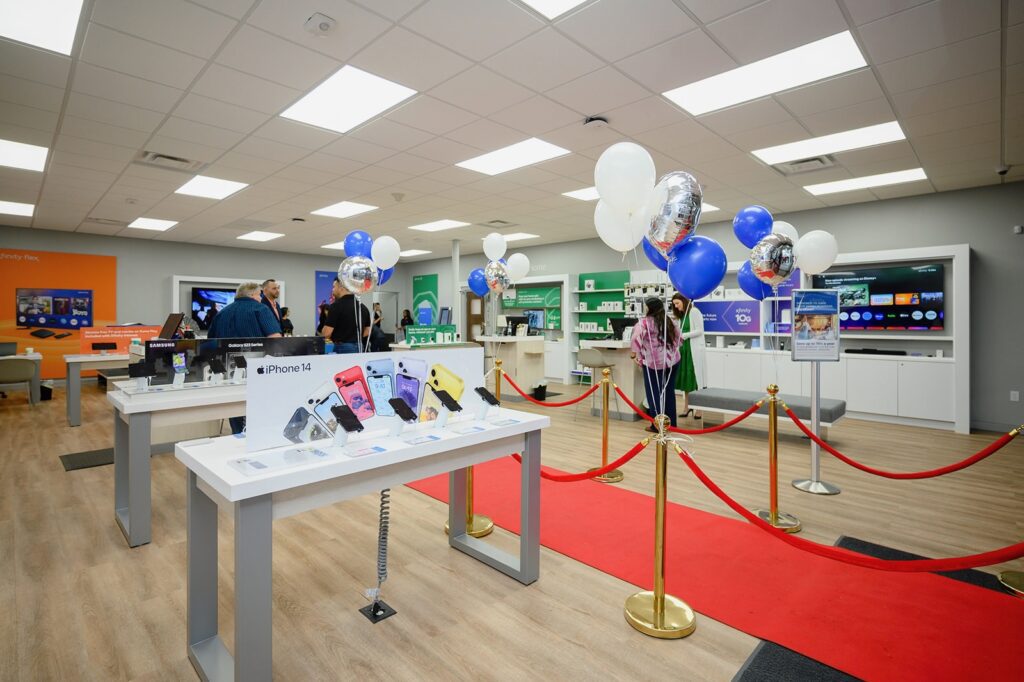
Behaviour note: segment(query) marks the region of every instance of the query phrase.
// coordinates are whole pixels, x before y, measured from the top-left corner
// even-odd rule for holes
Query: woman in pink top
[[[648,414],[652,417],[663,414],[669,417],[672,427],[677,425],[675,394],[676,375],[680,358],[681,335],[674,320],[666,317],[663,302],[655,297],[646,301],[647,314],[633,329],[631,340],[632,356],[641,367],[643,372]],[[652,424],[647,430],[656,431]]]

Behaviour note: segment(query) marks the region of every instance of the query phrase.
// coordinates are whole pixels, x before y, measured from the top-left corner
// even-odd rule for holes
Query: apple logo
[[[264,368],[262,367],[258,367],[257,370],[257,374],[262,375],[264,374]]]

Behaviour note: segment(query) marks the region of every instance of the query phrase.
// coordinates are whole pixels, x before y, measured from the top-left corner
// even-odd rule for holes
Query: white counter
[[[600,340],[589,339],[580,341],[580,349],[595,349],[600,351],[605,362],[612,365],[612,381],[628,394],[635,404],[642,405],[645,397],[643,374],[631,355],[630,341],[611,339]],[[612,398],[610,418],[631,421],[638,418],[628,406]],[[601,380],[601,374],[598,370],[593,378],[595,382]]]
[[[486,342],[489,356],[502,360],[502,368],[516,383],[524,391],[528,392],[545,378],[545,336],[478,336],[475,340]],[[502,387],[503,398],[514,401],[523,399],[506,385]],[[493,387],[493,375],[489,375],[488,384]]]

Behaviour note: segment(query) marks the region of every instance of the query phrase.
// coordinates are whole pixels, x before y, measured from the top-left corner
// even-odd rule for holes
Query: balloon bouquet
[[[400,257],[400,246],[397,240],[389,236],[384,236],[374,240],[366,231],[356,230],[349,233],[344,240],[345,257],[338,268],[338,278],[342,287],[355,295],[356,319],[359,315],[360,296],[372,292],[376,286],[385,284],[393,275],[395,266]]]
[[[472,292],[484,299],[490,291],[499,295],[526,276],[530,269],[530,261],[523,253],[515,253],[504,259],[507,248],[506,238],[498,233],[491,233],[484,238],[483,243],[484,252],[489,261],[485,267],[473,269],[468,275],[467,284]]]

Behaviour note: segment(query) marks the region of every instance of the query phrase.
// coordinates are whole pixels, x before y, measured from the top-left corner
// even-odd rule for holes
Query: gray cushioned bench
[[[763,392],[716,388],[707,388],[689,393],[689,404],[691,408],[723,414],[738,414],[743,412],[755,402],[767,396]],[[821,398],[819,416],[821,427],[830,426],[844,417],[846,410],[846,402],[842,400]],[[796,396],[779,394],[779,398],[785,402],[801,420],[809,424],[811,417],[810,398],[806,396]],[[767,402],[752,417],[767,417],[768,407]],[[780,423],[792,424],[782,411],[780,405]]]

